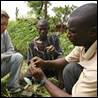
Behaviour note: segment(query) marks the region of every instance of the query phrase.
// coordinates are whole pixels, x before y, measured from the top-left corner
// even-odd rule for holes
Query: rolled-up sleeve
[[[65,57],[65,60],[68,62],[79,62],[80,58],[80,56],[81,52],[80,54],[82,47],[78,47],[76,46],[72,51],[72,52]]]
[[[11,41],[11,39],[7,31],[5,34],[5,38],[6,50],[9,51],[14,51],[14,47]]]
[[[14,49],[14,47],[11,41],[11,39],[7,31],[5,32],[4,33],[2,39],[2,44],[1,44],[3,48],[2,49],[4,50],[1,50],[1,59],[3,59],[11,56],[13,52],[14,53],[15,52]]]

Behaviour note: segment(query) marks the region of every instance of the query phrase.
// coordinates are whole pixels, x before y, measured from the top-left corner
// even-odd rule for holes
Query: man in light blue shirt
[[[9,35],[6,29],[7,29],[8,22],[9,18],[9,16],[5,11],[1,11],[1,78],[2,78],[9,73],[9,79],[7,85],[9,91],[11,91],[11,93],[15,93],[20,91],[21,90],[20,88],[19,81],[19,77],[22,64],[23,60],[23,56],[21,54],[14,51],[14,48]]]

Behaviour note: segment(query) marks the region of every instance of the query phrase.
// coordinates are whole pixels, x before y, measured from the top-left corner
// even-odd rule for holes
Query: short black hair
[[[9,18],[9,16],[6,11],[2,10],[1,11],[1,17],[4,17],[2,16]]]
[[[79,7],[71,13],[70,17],[80,17],[78,18],[82,21],[82,25],[88,27],[86,28],[94,27],[92,26],[97,27],[97,4],[95,3],[89,3],[84,5],[83,5]]]
[[[47,20],[42,18],[42,20],[41,18],[38,22],[38,27],[40,25],[44,25],[48,27],[48,21]]]

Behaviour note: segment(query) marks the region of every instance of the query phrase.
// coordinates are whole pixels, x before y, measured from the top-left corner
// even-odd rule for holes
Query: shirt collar
[[[84,55],[83,57],[88,60],[92,58],[96,52],[97,46],[97,39],[90,47]]]

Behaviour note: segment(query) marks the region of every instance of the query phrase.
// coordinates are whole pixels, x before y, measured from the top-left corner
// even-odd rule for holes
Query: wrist
[[[44,86],[46,82],[47,78],[45,76],[40,82],[40,86]]]
[[[48,64],[48,60],[44,60],[44,65],[47,65]]]

